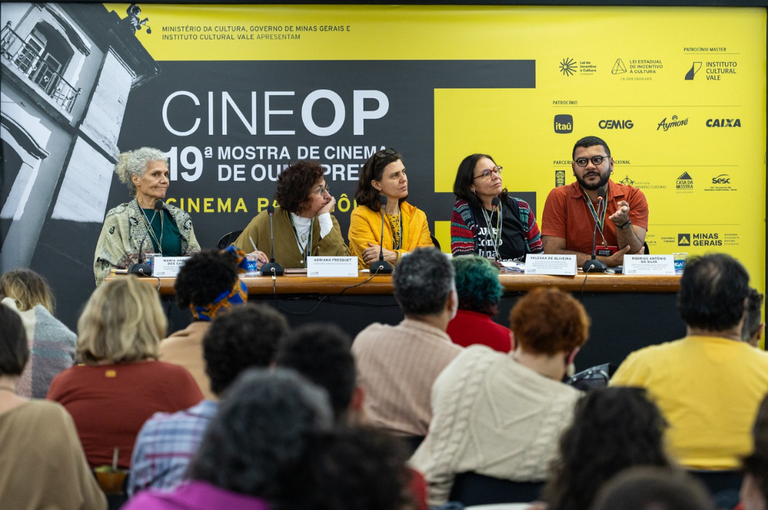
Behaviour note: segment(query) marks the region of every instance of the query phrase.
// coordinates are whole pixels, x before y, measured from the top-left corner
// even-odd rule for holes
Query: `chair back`
[[[436,237],[432,234],[430,234],[431,239],[434,246],[436,248],[441,251],[441,247],[439,242]]]
[[[544,482],[518,482],[487,476],[472,472],[459,473],[455,478],[448,501],[460,501],[464,506],[485,505],[499,503],[525,503],[534,501],[539,499]]]
[[[687,472],[702,481],[710,493],[718,508],[734,508],[740,500],[739,494],[744,475],[740,470],[691,470]]]
[[[217,244],[217,249],[221,250],[225,249],[235,241],[239,237],[243,230],[237,230],[228,233],[221,237]],[[245,249],[246,253],[251,251],[249,249]]]

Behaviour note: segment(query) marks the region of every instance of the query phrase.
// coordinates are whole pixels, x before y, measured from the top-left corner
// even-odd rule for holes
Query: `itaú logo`
[[[632,120],[602,120],[598,122],[599,129],[633,129],[634,125]]]

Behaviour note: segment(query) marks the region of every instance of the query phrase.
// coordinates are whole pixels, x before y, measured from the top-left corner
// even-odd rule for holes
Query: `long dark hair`
[[[483,158],[489,158],[495,165],[495,161],[490,155],[477,153],[466,157],[459,165],[454,185],[454,193],[458,199],[465,199],[473,208],[483,208],[482,202],[471,189],[474,182],[474,170],[478,161]],[[508,191],[505,187],[500,194],[499,197],[502,202],[506,201],[508,195]]]
[[[385,167],[391,163],[402,159],[401,154],[395,150],[390,148],[376,152],[365,162],[361,170],[357,189],[355,193],[355,199],[358,205],[363,205],[367,206],[374,211],[378,212],[381,208],[380,199],[380,192],[372,186],[372,180],[381,180]]]

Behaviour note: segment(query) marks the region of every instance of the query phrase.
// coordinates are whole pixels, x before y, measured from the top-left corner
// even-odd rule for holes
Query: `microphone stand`
[[[598,221],[595,221],[595,226],[593,230],[593,234],[591,258],[585,262],[582,269],[585,273],[594,272],[605,272],[607,268],[606,264],[602,261],[596,259],[596,233],[598,225]],[[603,187],[598,190],[598,201],[597,218],[600,218],[601,210],[601,206],[604,206],[604,199],[605,191]]]
[[[370,266],[370,272],[376,274],[387,274],[392,273],[393,269],[391,264],[384,260],[383,255],[383,241],[384,225],[385,207],[387,203],[387,198],[384,194],[379,197],[380,201],[381,217],[380,253],[378,261],[374,261]]]
[[[140,243],[137,263],[130,268],[128,272],[130,274],[135,274],[141,276],[152,276],[153,271],[149,264],[143,262],[143,243],[149,235],[149,231],[152,227],[152,223],[158,212],[162,210],[163,204],[162,200],[157,200],[154,205],[154,213],[147,227],[147,231]],[[162,214],[161,216],[161,232],[162,230]]]
[[[262,276],[270,276],[274,277],[284,275],[284,268],[279,264],[275,262],[274,253],[274,237],[273,224],[274,206],[270,204],[267,208],[270,224],[270,231],[271,247],[270,262],[262,265],[261,270]]]

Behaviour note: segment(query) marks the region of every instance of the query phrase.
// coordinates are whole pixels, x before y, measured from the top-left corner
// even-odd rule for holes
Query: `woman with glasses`
[[[273,220],[275,262],[285,267],[306,267],[308,256],[349,256],[349,250],[344,240],[337,219],[331,214],[337,201],[330,195],[329,188],[324,179],[322,166],[318,162],[300,161],[283,170],[278,177],[275,199],[279,205],[274,211]],[[253,251],[262,263],[268,261],[267,254],[271,252],[270,221],[268,210],[264,209],[256,216],[233,244],[247,252]]]
[[[384,260],[394,265],[400,260],[401,256],[418,248],[433,245],[425,213],[407,202],[408,194],[408,179],[401,155],[392,148],[374,153],[363,165],[355,197],[357,204],[351,215],[349,233],[350,252],[358,258],[360,269],[368,268],[372,262],[379,260],[380,245]],[[384,225],[382,238],[382,215]]]
[[[454,186],[454,192],[457,198],[452,214],[451,225],[451,251],[454,256],[475,254],[497,261],[521,260],[529,253],[539,253],[543,251],[539,229],[529,204],[524,201],[510,196],[502,183],[502,167],[497,165],[491,156],[484,154],[474,154],[465,158],[459,166]]]

